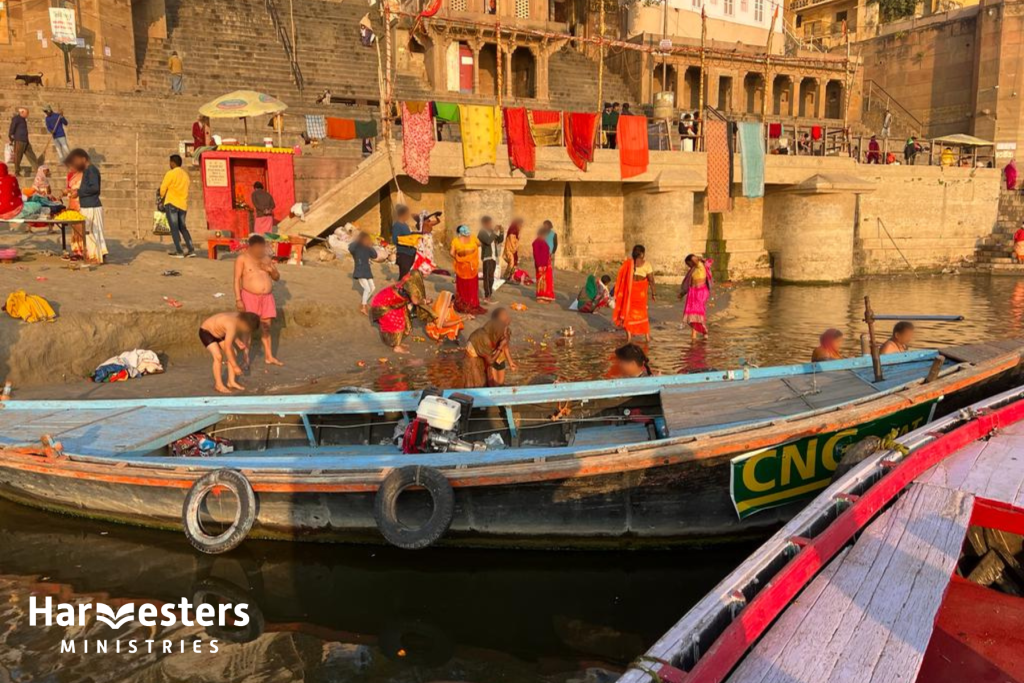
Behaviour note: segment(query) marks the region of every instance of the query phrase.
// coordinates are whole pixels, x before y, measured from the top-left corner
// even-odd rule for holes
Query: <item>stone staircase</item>
[[[553,107],[578,111],[592,111],[598,108],[598,62],[567,46],[550,56],[549,91]],[[626,83],[619,74],[604,68],[602,100],[610,102],[629,102],[633,101]]]
[[[1013,235],[1021,226],[1024,221],[1024,196],[1019,192],[1010,192],[1003,190],[1000,194],[997,222],[991,235],[981,239],[976,248],[976,266],[979,271],[986,271],[995,274],[1024,274],[1024,264],[1018,264],[1013,256]]]

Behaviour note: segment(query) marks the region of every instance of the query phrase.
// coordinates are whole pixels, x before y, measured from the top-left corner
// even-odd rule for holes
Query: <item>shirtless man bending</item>
[[[236,307],[238,311],[256,314],[260,318],[263,345],[266,364],[283,366],[283,363],[274,357],[271,344],[270,327],[277,314],[275,301],[272,291],[273,283],[281,279],[276,264],[268,253],[266,241],[262,235],[254,234],[249,237],[247,250],[240,255],[236,263],[234,273],[234,288]]]
[[[261,325],[257,314],[244,313],[222,313],[209,317],[200,325],[199,336],[201,342],[211,355],[213,359],[212,369],[216,392],[231,394],[231,389],[244,390],[244,386],[237,382],[237,378],[241,371],[236,359],[236,349],[247,354],[249,341],[252,333]],[[228,367],[228,381],[226,386],[222,378],[222,367],[226,359]]]

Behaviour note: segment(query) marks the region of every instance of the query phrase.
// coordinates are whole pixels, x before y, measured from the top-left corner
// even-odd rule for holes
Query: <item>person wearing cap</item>
[[[45,125],[47,130],[53,138],[54,146],[58,156],[58,161],[63,161],[70,152],[70,148],[67,137],[65,127],[69,125],[68,121],[61,111],[55,112],[51,106],[47,106],[44,110],[46,115],[45,120]]]
[[[407,239],[402,240],[414,234],[409,224],[411,215],[410,210],[406,205],[400,204],[395,207],[395,221],[392,225],[391,234],[392,242],[396,247],[396,261],[399,271],[399,279],[404,278],[411,270],[415,262],[417,252],[416,246]]]
[[[819,346],[814,349],[811,358],[811,362],[821,362],[842,359],[841,346],[844,334],[839,330],[834,328],[830,328],[823,333],[819,339]]]

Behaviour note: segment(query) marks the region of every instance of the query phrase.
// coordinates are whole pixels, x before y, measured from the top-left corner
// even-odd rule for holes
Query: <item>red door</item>
[[[469,47],[465,45],[460,45],[459,52],[460,92],[464,94],[473,94],[473,70],[474,66],[473,59],[473,54]]]

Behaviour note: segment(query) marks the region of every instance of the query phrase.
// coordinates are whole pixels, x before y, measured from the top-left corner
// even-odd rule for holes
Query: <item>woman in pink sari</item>
[[[549,229],[545,227],[538,232],[532,245],[536,278],[536,300],[541,303],[555,302],[555,296],[553,284],[553,263],[552,254],[547,235]]]
[[[1004,177],[1007,191],[1012,191],[1016,190],[1018,173],[1015,162],[1016,161],[1012,159],[1004,168]]]
[[[712,282],[712,275],[708,266],[710,262],[694,254],[686,256],[685,262],[689,269],[682,283],[679,298],[685,301],[683,321],[691,326],[691,339],[696,340],[699,334],[708,337],[707,318],[707,303],[709,299]]]

